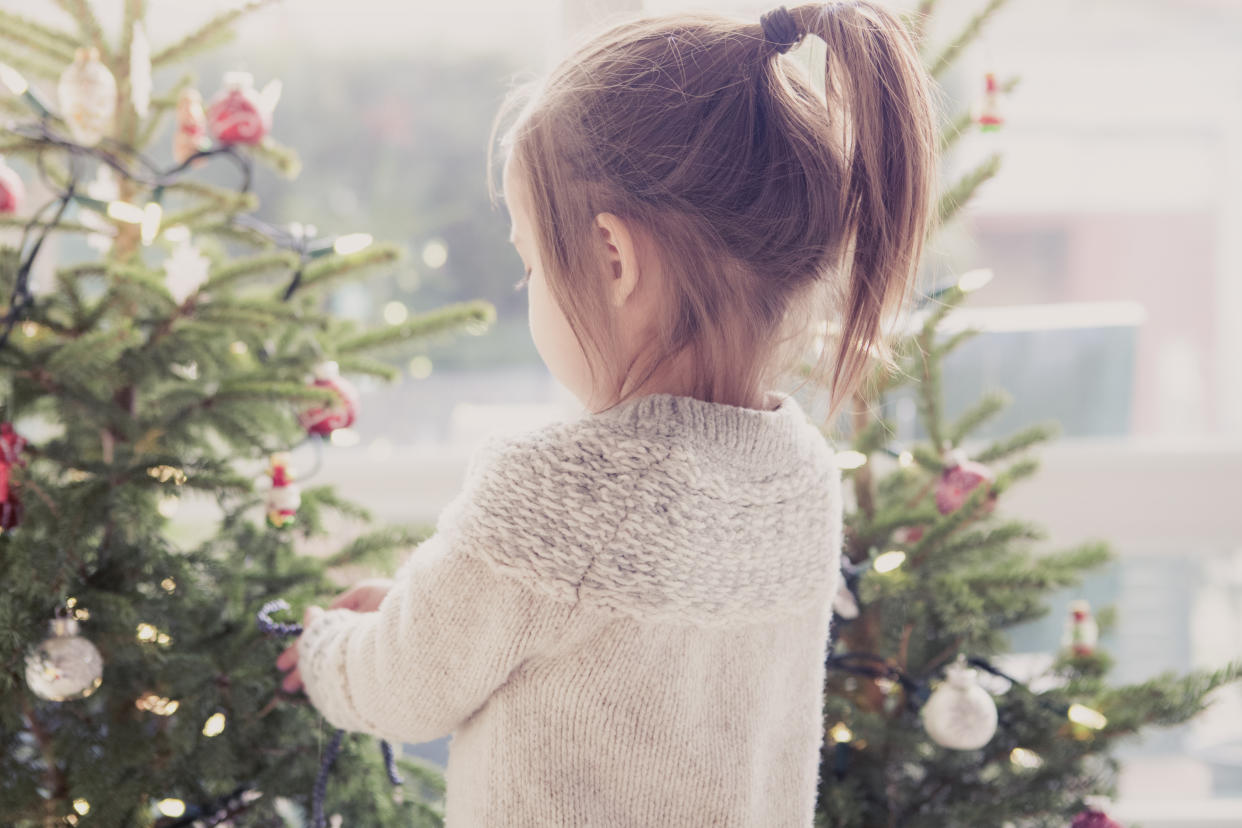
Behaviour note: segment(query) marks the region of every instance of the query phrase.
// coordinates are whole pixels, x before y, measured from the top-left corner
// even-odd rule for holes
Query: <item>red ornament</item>
[[[300,505],[300,489],[293,481],[293,476],[289,468],[289,455],[285,452],[279,452],[271,455],[269,471],[271,486],[266,500],[268,525],[278,529],[287,527],[295,521],[297,509]]]
[[[1071,828],[1124,828],[1120,824],[1101,811],[1088,807],[1075,816],[1071,824]]]
[[[316,366],[313,387],[327,388],[337,392],[337,401],[327,407],[315,406],[304,411],[299,416],[299,421],[312,434],[327,437],[334,430],[350,426],[356,419],[359,403],[358,393],[353,384],[339,374],[339,368],[336,362],[328,361]]]
[[[899,527],[894,533],[894,543],[901,545],[907,545],[912,544],[920,540],[924,533],[924,526],[912,526],[910,527]]]
[[[19,211],[25,198],[25,188],[21,177],[0,158],[0,214],[13,214]]]
[[[180,164],[199,151],[210,147],[210,140],[207,134],[207,122],[201,95],[194,87],[188,87],[182,90],[178,98],[176,113],[177,126],[173,138],[173,158]],[[200,157],[191,163],[191,168],[198,168],[205,164],[207,159]]]
[[[225,88],[212,99],[207,108],[208,125],[214,138],[222,144],[260,144],[271,128],[271,112],[262,96],[254,90],[252,74],[245,72],[226,72],[224,78]]]
[[[941,514],[948,514],[959,509],[975,487],[983,483],[991,483],[994,479],[994,475],[990,469],[984,465],[967,459],[960,450],[954,450],[949,457],[949,464],[944,470],[936,484],[936,499],[937,507]],[[989,512],[994,506],[997,497],[994,492],[987,497],[985,509]]]
[[[998,99],[999,90],[994,73],[988,72],[985,76],[985,95],[976,121],[980,126],[981,131],[989,132],[998,130],[1004,122],[999,110]]]
[[[11,467],[18,465],[25,465],[25,460],[19,456],[26,444],[26,440],[17,434],[9,422],[0,423],[0,531],[12,529],[20,523],[23,507],[10,480]]]

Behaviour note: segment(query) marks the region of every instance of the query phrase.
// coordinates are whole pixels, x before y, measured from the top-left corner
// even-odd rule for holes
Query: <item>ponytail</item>
[[[892,350],[881,333],[883,318],[903,310],[913,291],[924,242],[934,223],[937,151],[935,111],[930,79],[903,20],[877,3],[857,0],[849,3],[808,4],[789,10],[804,34],[816,34],[826,42],[825,93],[830,122],[836,125],[840,144],[835,150],[845,167],[837,211],[841,226],[835,231],[844,242],[840,272],[848,275],[848,296],[839,314],[844,318],[830,385],[834,390],[830,417],[864,380],[870,357],[878,357],[886,368],[893,369]]]

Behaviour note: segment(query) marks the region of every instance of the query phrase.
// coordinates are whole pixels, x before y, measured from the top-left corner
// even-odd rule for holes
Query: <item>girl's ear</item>
[[[596,216],[596,224],[599,229],[600,243],[604,245],[604,257],[611,267],[607,275],[610,300],[616,306],[621,307],[630,296],[637,284],[640,273],[632,235],[626,222],[616,215],[609,213],[601,213]]]

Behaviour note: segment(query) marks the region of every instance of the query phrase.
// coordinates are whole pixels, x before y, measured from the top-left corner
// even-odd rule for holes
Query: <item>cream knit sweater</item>
[[[446,828],[735,826],[807,828],[812,825],[823,733],[822,695],[842,535],[841,481],[831,448],[791,395],[770,394],[775,411],[745,408],[657,393],[628,401],[612,410],[484,441],[469,463],[465,488],[440,514],[435,530],[400,567],[394,587],[375,613],[331,610],[308,626],[298,643],[305,693],[331,724],[400,742],[422,743],[453,734],[445,777]]]

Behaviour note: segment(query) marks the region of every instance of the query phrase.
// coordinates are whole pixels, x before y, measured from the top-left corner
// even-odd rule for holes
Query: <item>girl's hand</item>
[[[342,608],[362,612],[369,612],[377,610],[385,595],[391,590],[395,583],[394,579],[384,578],[372,578],[359,581],[336,598],[330,605],[331,609]]]
[[[298,666],[298,653],[297,644],[300,637],[277,657],[276,665],[281,671],[290,670],[281,683],[282,689],[289,693],[295,693],[303,687]],[[324,608],[312,605],[306,608],[302,625],[304,630],[317,618],[324,613]]]

